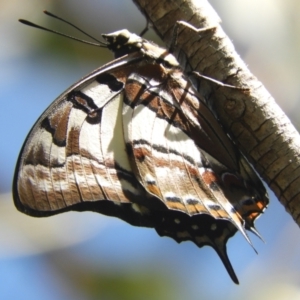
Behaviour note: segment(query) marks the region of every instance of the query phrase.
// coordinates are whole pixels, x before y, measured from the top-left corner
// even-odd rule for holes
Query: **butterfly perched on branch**
[[[154,228],[160,236],[170,236],[178,242],[190,240],[200,247],[208,245],[214,248],[220,257],[234,282],[239,282],[227,256],[226,242],[239,230],[250,244],[246,229],[255,233],[254,222],[268,204],[266,192],[260,180],[249,164],[236,148],[206,105],[200,93],[196,91],[181,70],[175,57],[166,50],[126,30],[111,33],[102,35],[105,41],[102,45],[114,52],[116,59],[94,71],[69,88],[52,103],[36,122],[25,141],[17,163],[13,185],[13,194],[16,207],[22,212],[35,217],[49,216],[68,211],[93,211],[120,218],[133,225]],[[31,25],[27,20],[22,22]]]

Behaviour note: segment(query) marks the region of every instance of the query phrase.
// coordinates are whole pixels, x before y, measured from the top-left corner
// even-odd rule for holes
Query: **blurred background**
[[[11,185],[14,169],[18,154],[28,132],[38,117],[53,100],[72,84],[86,74],[112,59],[112,55],[107,51],[82,44],[22,25],[16,20],[23,18],[47,27],[80,36],[65,25],[41,13],[46,9],[74,23],[99,39],[101,34],[125,28],[137,33],[141,32],[147,22],[131,1],[105,0],[25,0],[0,1],[0,33],[1,37],[0,56],[0,85],[1,89],[0,136],[0,299],[57,299],[132,299],[265,299],[300,299],[300,230],[271,192],[271,205],[256,224],[266,243],[251,235],[258,256],[239,233],[228,241],[228,253],[240,281],[239,287],[232,283],[221,262],[213,250],[209,247],[199,248],[188,242],[179,245],[168,237],[160,238],[154,230],[133,227],[120,220],[93,213],[68,213],[45,219],[35,219],[17,212],[12,202]],[[232,40],[237,50],[255,76],[265,85],[295,125],[299,129],[300,65],[300,2],[296,0],[229,0],[225,1],[211,0],[211,4],[222,19],[223,27]],[[150,31],[145,37],[159,43],[154,33]]]

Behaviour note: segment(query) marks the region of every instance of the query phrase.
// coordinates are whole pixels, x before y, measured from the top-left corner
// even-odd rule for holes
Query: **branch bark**
[[[215,30],[204,30],[198,32],[180,25],[174,53],[183,68],[186,72],[194,70],[204,75],[228,84],[249,89],[249,92],[227,88],[223,88],[210,81],[202,80],[198,90],[206,97],[209,106],[216,115],[225,129],[230,135],[240,150],[253,165],[257,171],[273,191],[285,208],[292,216],[296,223],[300,226],[300,136],[288,118],[265,88],[249,70],[236,52],[233,45],[220,26],[220,19],[207,0],[175,0],[171,1],[165,0],[133,0],[138,7],[150,22],[157,33],[168,46],[172,41],[174,26],[177,21],[183,20],[197,28],[215,28]]]

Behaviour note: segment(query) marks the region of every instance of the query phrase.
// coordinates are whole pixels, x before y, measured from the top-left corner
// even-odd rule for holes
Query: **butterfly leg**
[[[150,23],[148,19],[146,21],[146,25],[144,29],[140,32],[139,36],[142,37],[148,32],[150,27]]]
[[[200,33],[211,31],[213,34],[216,30],[218,26],[214,26],[199,28],[197,28],[187,22],[183,21],[177,21],[175,25],[174,24],[173,32],[169,49],[169,52],[173,54],[175,47],[177,43],[178,36],[179,26],[183,26],[185,28],[192,30],[197,33],[202,34]],[[189,76],[193,75],[201,79],[203,79],[216,84],[221,87],[229,88],[242,91],[249,91],[249,89],[248,88],[240,87],[228,84],[222,82],[207,76],[203,75],[198,72],[194,71],[192,71],[187,74]]]
[[[178,36],[179,26],[184,26],[182,27],[188,28],[199,33],[210,31],[214,32],[217,28],[216,26],[206,27],[197,29],[197,28],[187,22],[183,21],[177,21],[174,26],[170,44],[169,49],[168,49],[170,53],[173,53],[176,45]]]
[[[224,83],[220,81],[207,76],[203,75],[196,71],[193,71],[188,73],[188,76],[192,76],[194,75],[199,78],[202,79],[209,81],[216,84],[217,85],[221,87],[229,88],[242,91],[247,92],[251,89],[248,88],[240,87]]]

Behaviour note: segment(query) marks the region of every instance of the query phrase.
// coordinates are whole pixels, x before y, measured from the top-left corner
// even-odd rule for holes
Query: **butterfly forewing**
[[[83,80],[81,85],[62,95],[49,107],[34,126],[25,143],[18,162],[18,171],[15,175],[15,199],[19,208],[35,215],[52,214],[58,210],[70,207],[81,202],[108,199],[119,202],[130,202],[129,198],[124,195],[124,191],[138,195],[138,183],[132,173],[125,150],[125,145],[122,133],[122,125],[121,114],[123,94],[123,83],[108,75],[103,76],[101,70],[91,79]],[[128,179],[132,177],[124,183],[123,177]],[[102,123],[103,118],[106,123]]]
[[[159,235],[172,237],[178,242],[190,240],[200,247],[210,245],[217,251],[233,280],[237,280],[226,253],[226,241],[239,229],[248,241],[245,229],[254,230],[254,221],[262,212],[268,202],[263,185],[247,162],[237,151],[205,104],[199,93],[195,92],[178,67],[175,58],[162,49],[132,34],[127,40],[134,44],[126,45],[129,54],[115,60],[90,74],[69,89],[50,105],[34,126],[26,140],[18,160],[14,181],[14,201],[19,210],[33,216],[46,216],[69,210],[90,210],[118,217],[134,225],[155,228]],[[108,48],[120,51],[122,45],[111,44]],[[109,35],[112,43],[118,40]]]

